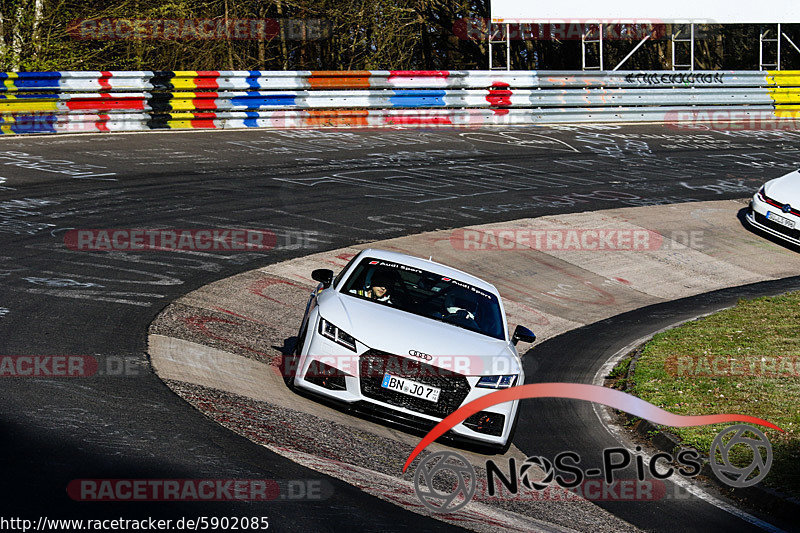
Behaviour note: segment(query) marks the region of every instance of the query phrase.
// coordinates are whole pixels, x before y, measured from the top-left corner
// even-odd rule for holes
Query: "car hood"
[[[320,315],[355,338],[359,342],[370,348],[413,359],[409,351],[419,352],[417,359],[428,364],[473,376],[520,373],[520,364],[515,350],[507,341],[493,338],[454,326],[332,291],[324,291],[318,299]]]
[[[796,171],[784,176],[771,180],[765,184],[765,192],[770,198],[782,204],[790,203],[794,208],[800,208],[800,171]]]

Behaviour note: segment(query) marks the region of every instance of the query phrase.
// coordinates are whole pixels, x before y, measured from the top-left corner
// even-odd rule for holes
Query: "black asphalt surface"
[[[615,207],[745,197],[763,182],[800,167],[800,135],[789,132],[739,133],[676,131],[654,125],[604,130],[585,129],[557,131],[547,129],[254,131],[12,138],[0,140],[0,355],[92,355],[108,373],[123,361],[129,364],[124,376],[97,375],[85,378],[0,378],[0,466],[3,472],[1,517],[114,518],[225,516],[269,516],[271,529],[304,531],[349,530],[419,531],[449,529],[446,524],[411,513],[293,463],[219,427],[181,401],[148,369],[145,332],[152,318],[173,299],[214,280],[274,262],[351,244],[440,228]],[[331,486],[331,497],[323,501],[248,503],[106,503],[73,501],[65,491],[70,480],[91,478],[215,478],[320,479]],[[270,252],[85,252],[68,250],[63,239],[69,228],[268,228],[277,234],[278,246]],[[524,420],[517,437],[521,449],[544,454],[552,450],[606,445],[595,416],[571,405],[580,418],[548,417]],[[741,530],[741,521],[707,504],[682,502],[668,509],[651,504],[606,506],[635,525],[664,531],[705,527]],[[569,353],[553,354],[550,381],[584,381],[594,363],[622,340],[573,332]],[[661,315],[641,321],[641,331],[663,322]],[[540,420],[552,430],[532,429]],[[637,331],[632,317],[622,325]]]
[[[716,291],[634,310],[560,335],[533,348],[525,356],[526,383],[555,381],[560,376],[570,376],[570,382],[591,383],[597,371],[608,358],[646,336],[674,324],[735,305],[738,299],[779,294],[800,289],[800,276]],[[603,468],[602,450],[620,447],[620,442],[603,428],[591,403],[556,399],[523,400],[522,413],[515,437],[515,443],[527,456],[542,456],[552,459],[563,451],[575,451],[581,456],[581,469]],[[713,512],[708,504],[675,486],[671,478],[665,480],[665,496],[655,501],[597,501],[598,505],[646,530],[721,531],[762,531],[760,527],[739,522],[734,526],[729,513],[723,511]],[[760,516],[769,523],[787,530],[798,530],[796,521],[788,522],[775,516]],[[629,467],[615,472],[615,480],[634,480],[637,475],[633,461]]]

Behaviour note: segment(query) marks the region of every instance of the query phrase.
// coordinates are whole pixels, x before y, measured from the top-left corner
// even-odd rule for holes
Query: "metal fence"
[[[354,126],[542,124],[564,122],[677,122],[726,117],[744,120],[767,117],[781,123],[800,117],[800,71],[626,72],[446,71],[128,71],[124,72],[84,72],[0,73],[0,130],[4,134],[131,131],[155,129]]]

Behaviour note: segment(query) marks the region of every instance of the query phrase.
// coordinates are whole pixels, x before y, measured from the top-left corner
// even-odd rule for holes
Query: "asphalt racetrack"
[[[101,369],[93,377],[3,377],[0,392],[3,515],[30,518],[116,518],[226,516],[269,516],[271,529],[303,531],[333,530],[440,531],[458,528],[403,509],[338,480],[300,466],[220,427],[176,396],[151,370],[146,353],[147,326],[169,302],[212,281],[279,261],[346,246],[432,230],[610,208],[744,198],[764,182],[800,167],[800,134],[793,132],[722,132],[672,129],[660,126],[560,127],[548,128],[397,130],[245,131],[12,138],[0,142],[0,277],[0,354],[7,356],[93,356]],[[78,502],[66,490],[72,479],[319,479],[328,496],[322,501],[224,502]],[[71,228],[248,228],[274,231],[277,247],[267,252],[90,252],[69,250],[63,238]],[[733,290],[713,298],[683,302],[612,320],[613,330],[599,324],[565,334],[585,361],[601,361],[632,340],[681,318],[729,305],[739,293]],[[693,500],[662,505],[607,503],[605,508],[637,528],[659,530],[743,530],[757,527],[711,505]],[[526,417],[514,440],[523,452],[547,452],[606,444],[612,437],[567,429],[555,435],[567,411],[581,420],[593,413],[588,405],[568,407],[554,401],[542,428]],[[538,368],[535,381],[590,381],[588,373],[561,360]],[[797,280],[739,292],[747,295],[797,289]]]

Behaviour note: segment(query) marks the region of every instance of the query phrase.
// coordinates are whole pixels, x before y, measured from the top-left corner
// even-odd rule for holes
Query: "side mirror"
[[[328,269],[317,269],[312,272],[312,279],[319,282],[323,284],[323,288],[327,288],[331,286],[333,279],[334,274],[332,270]]]
[[[533,343],[536,339],[536,335],[530,330],[524,326],[518,325],[515,329],[512,338],[512,342],[515,346],[520,341],[528,343]]]

